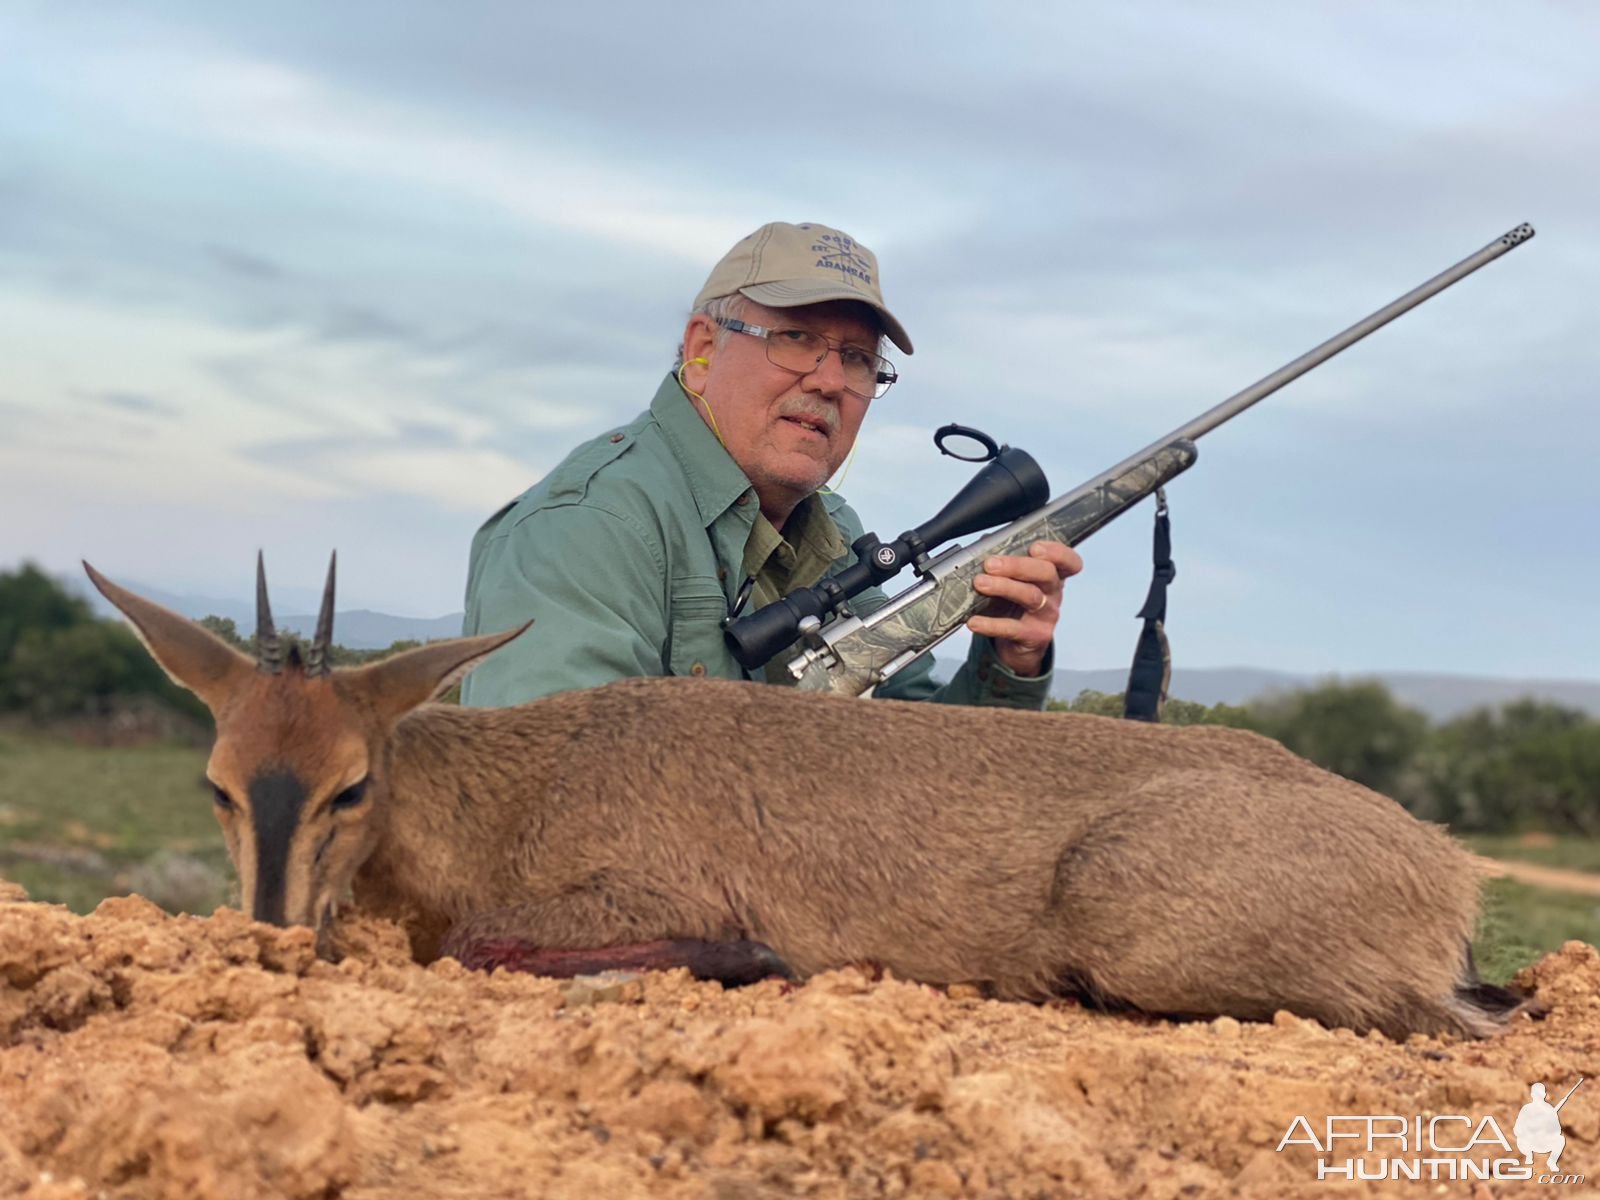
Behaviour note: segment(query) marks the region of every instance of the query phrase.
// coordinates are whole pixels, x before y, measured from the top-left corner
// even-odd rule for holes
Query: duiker
[[[870,963],[926,983],[976,982],[1000,998],[1037,999],[1066,993],[1158,1014],[1269,1018],[1279,1009],[1354,1029],[1487,1035],[1501,1027],[1522,997],[1477,980],[1470,954],[1479,880],[1471,855],[1385,797],[1315,767],[1262,736],[1220,727],[1175,728],[1084,716],[823,697],[761,684],[640,678],[489,711],[425,703],[521,630],[429,645],[362,668],[330,670],[333,571],[310,653],[282,652],[258,565],[258,660],[242,655],[194,623],[88,573],[133,623],[160,664],[214,712],[218,731],[209,766],[217,812],[250,914],[261,921],[322,927],[342,892],[405,922],[421,959],[450,951],[472,966],[506,963],[554,975],[610,965],[687,965],[699,975],[733,981],[781,969],[802,976],[846,963]]]

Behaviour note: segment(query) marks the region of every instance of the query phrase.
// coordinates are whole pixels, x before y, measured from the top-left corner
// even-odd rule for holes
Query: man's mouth
[[[783,416],[783,420],[826,440],[829,435],[828,427],[823,421],[801,415]]]

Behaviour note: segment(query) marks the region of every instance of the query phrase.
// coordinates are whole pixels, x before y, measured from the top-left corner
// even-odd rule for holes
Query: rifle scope
[[[1032,456],[1020,449],[1004,446],[992,451],[992,459],[933,518],[885,544],[872,533],[865,533],[851,545],[859,561],[812,587],[797,589],[754,612],[725,623],[725,637],[736,659],[747,669],[758,669],[799,637],[802,620],[843,612],[848,601],[869,587],[885,581],[910,564],[919,575],[928,566],[930,550],[951,539],[1014,520],[1042,506],[1049,498],[1049,485],[1042,470]]]

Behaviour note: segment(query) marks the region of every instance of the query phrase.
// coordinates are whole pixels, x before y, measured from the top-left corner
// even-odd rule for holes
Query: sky
[[[1536,238],[1201,440],[1199,464],[1169,488],[1176,564],[1167,625],[1178,663],[1322,673],[1409,670],[1552,679],[1600,679],[1597,384],[1600,380],[1600,6],[1584,3],[1268,3],[739,5],[432,3],[126,4],[0,0],[0,570],[27,560],[68,575],[84,557],[112,577],[178,593],[247,598],[262,548],[280,613],[313,603],[331,550],[340,552],[340,606],[427,617],[460,610],[472,532],[579,443],[634,417],[669,369],[691,300],[718,256],[766,220],[817,221],[846,230],[877,252],[885,295],[919,348],[872,411],[839,489],[884,538],[930,517],[972,471],[933,449],[933,429],[962,421],[1033,453],[1060,495],[1526,220]],[[1084,543],[1085,573],[1069,583],[1057,643],[1062,666],[1099,669],[1128,661],[1150,572],[1148,504]]]

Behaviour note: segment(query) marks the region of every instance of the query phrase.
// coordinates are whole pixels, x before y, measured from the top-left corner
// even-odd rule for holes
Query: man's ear
[[[413,649],[368,665],[341,672],[342,683],[363,695],[386,722],[396,720],[410,710],[441,694],[467,674],[486,657],[523,633],[534,623],[530,620],[519,627],[499,633],[439,642]]]
[[[680,373],[680,381],[698,393],[704,390],[711,360],[714,355],[716,339],[716,326],[710,318],[703,314],[695,314],[690,317],[685,329],[682,344],[683,366]]]
[[[167,675],[180,685],[194,692],[215,715],[233,692],[254,674],[254,662],[195,622],[115,585],[84,561],[83,567],[96,588],[128,618],[135,632]]]

